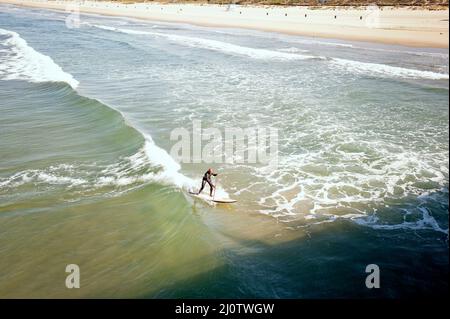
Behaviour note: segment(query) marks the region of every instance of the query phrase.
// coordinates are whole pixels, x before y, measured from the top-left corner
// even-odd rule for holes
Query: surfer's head
[[[208,168],[207,172],[210,173],[212,173],[212,168]]]

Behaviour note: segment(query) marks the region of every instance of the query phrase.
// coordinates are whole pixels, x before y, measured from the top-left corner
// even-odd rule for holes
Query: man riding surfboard
[[[217,176],[218,174],[213,172],[211,168],[209,168],[205,173],[202,179],[202,182],[201,187],[197,194],[198,195],[202,192],[207,182],[209,184],[210,188],[210,195],[212,198],[213,194],[213,190],[215,189],[215,185],[213,184],[211,180],[211,176]]]

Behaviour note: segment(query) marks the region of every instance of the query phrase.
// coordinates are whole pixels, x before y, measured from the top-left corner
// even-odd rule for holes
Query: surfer
[[[209,168],[204,175],[202,179],[202,184],[200,189],[197,194],[198,195],[202,192],[207,182],[209,184],[210,188],[210,195],[212,198],[213,194],[213,190],[215,187],[212,182],[211,180],[211,176],[217,176],[218,174],[213,172],[211,168]]]

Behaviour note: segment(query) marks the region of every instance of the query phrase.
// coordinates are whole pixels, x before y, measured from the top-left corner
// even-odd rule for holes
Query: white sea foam
[[[319,58],[313,56],[276,51],[272,50],[246,47],[216,40],[170,34],[154,32],[134,30],[130,29],[118,28],[107,26],[94,24],[93,26],[105,30],[136,35],[146,35],[165,38],[176,43],[186,46],[211,50],[228,54],[244,56],[256,59],[260,59],[264,60],[268,59],[277,60],[301,60]]]
[[[292,53],[305,53],[310,51],[302,49],[295,47],[287,47],[289,48],[284,48],[278,49],[278,51]]]
[[[194,186],[194,181],[179,172],[181,168],[179,164],[163,149],[157,146],[149,135],[144,135],[146,142],[144,147],[145,153],[150,161],[151,165],[159,166],[163,169],[154,177],[158,180],[164,182],[168,182],[177,186],[183,188],[189,189]]]
[[[448,168],[442,164],[448,156],[448,152],[419,154],[397,146],[395,152],[390,151],[396,147],[379,141],[367,142],[359,146],[367,152],[355,152],[351,149],[343,147],[351,141],[355,142],[350,133],[344,141],[322,144],[317,151],[280,156],[278,168],[265,167],[257,168],[251,167],[255,182],[246,188],[252,193],[258,189],[252,185],[262,184],[267,185],[267,189],[260,195],[258,203],[261,207],[260,212],[288,222],[292,220],[304,219],[308,225],[344,219],[352,220],[359,224],[381,229],[432,229],[440,232],[449,233],[431,215],[426,207],[432,202],[442,202],[442,194],[448,192]],[[374,219],[367,216],[377,216],[377,208],[389,208],[388,201],[406,197],[415,198],[419,209],[417,213],[423,217],[417,221],[408,221],[392,224],[383,217]],[[339,158],[339,162],[332,164],[323,159],[327,157]],[[429,193],[425,191],[421,185],[434,183]],[[367,154],[371,154],[376,160],[367,160]],[[397,208],[392,208],[395,213],[404,214]],[[339,136],[342,138],[348,135],[340,131]]]
[[[0,179],[0,190],[11,189],[16,188],[29,183],[36,184],[59,185],[65,185],[66,187],[79,186],[88,183],[88,180],[83,178],[73,176],[69,173],[70,169],[67,168],[67,165],[61,165],[57,166],[52,166],[46,169],[36,170],[38,169],[30,169],[18,172],[8,177]]]
[[[399,49],[394,49],[375,47],[353,46],[353,48],[357,49],[374,51],[383,52],[395,53],[413,55],[418,56],[435,57],[448,59],[449,56],[448,53],[440,52],[418,51]]]
[[[417,221],[413,222],[403,221],[402,223],[394,224],[379,224],[379,218],[375,215],[355,218],[353,219],[357,224],[370,227],[374,229],[389,230],[405,229],[418,230],[428,229],[443,233],[449,235],[449,229],[444,229],[440,226],[436,220],[430,213],[428,209],[424,207],[418,207],[418,209],[422,214],[422,218]],[[408,211],[407,214],[411,214]]]
[[[375,76],[384,76],[405,78],[418,79],[446,80],[450,79],[449,78],[449,74],[440,73],[429,71],[418,70],[399,67],[383,64],[362,62],[351,60],[337,58],[333,58],[329,61],[334,65],[345,68],[348,71],[355,73],[370,75]]]
[[[155,144],[149,135],[144,135],[146,140],[144,146],[133,155],[119,159],[117,163],[106,165],[102,165],[97,163],[74,165],[63,164],[51,166],[43,169],[30,169],[18,172],[8,177],[0,178],[0,191],[11,191],[28,184],[44,186],[63,185],[68,188],[75,188],[93,191],[105,187],[119,188],[136,186],[151,183],[157,183],[176,187],[187,191],[199,186],[201,179],[197,181],[184,175],[180,171],[180,166],[166,151]],[[228,193],[218,186],[216,194],[222,198],[228,198]]]
[[[300,54],[308,51],[293,47],[280,49],[276,51],[274,50],[245,47],[225,42],[215,40],[161,33],[120,28],[102,25],[97,25],[93,24],[94,27],[110,31],[135,35],[146,35],[158,37],[162,37],[182,45],[216,51],[229,54],[244,56],[256,59],[289,61],[296,60],[314,59],[325,61],[341,68],[348,72],[383,77],[395,77],[417,79],[448,80],[449,76],[448,74],[429,71],[412,69],[388,65],[386,64],[370,63],[344,59],[338,58],[326,58],[322,56],[316,56],[304,54]],[[353,45],[331,43],[331,45],[340,45],[351,48]]]
[[[180,172],[181,166],[163,149],[157,146],[149,135],[144,134],[146,141],[144,148],[145,152],[149,159],[152,165],[161,166],[162,170],[156,174],[152,174],[150,178],[161,183],[169,183],[186,190],[192,190],[199,186],[200,178],[197,182],[190,178],[184,175]],[[216,194],[221,198],[228,198],[229,194],[221,187],[217,187]]]
[[[314,40],[304,39],[298,39],[292,40],[292,38],[288,40],[291,42],[304,44],[311,45],[331,46],[338,47],[352,48],[355,46],[354,45],[346,43],[333,42],[325,41]]]
[[[61,67],[54,62],[50,57],[38,52],[31,47],[27,43],[18,33],[8,30],[0,29],[0,79],[5,80],[24,80],[34,82],[66,82],[74,88],[78,86],[79,82],[73,78],[71,74],[63,71]]]

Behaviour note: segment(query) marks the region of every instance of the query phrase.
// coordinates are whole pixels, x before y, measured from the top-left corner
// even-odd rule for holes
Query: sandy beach
[[[335,9],[337,8],[324,8],[318,9],[303,7],[254,6],[224,5],[180,4],[143,3],[129,4],[123,4],[104,1],[60,1],[38,0],[0,0],[0,3],[5,3],[24,6],[54,9],[70,12],[78,8],[79,12],[128,17],[158,21],[186,23],[205,26],[243,28],[307,36],[382,43],[421,47],[448,48],[449,40],[448,10],[429,10],[421,8],[399,8],[385,7],[381,9],[377,7]]]

